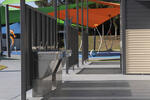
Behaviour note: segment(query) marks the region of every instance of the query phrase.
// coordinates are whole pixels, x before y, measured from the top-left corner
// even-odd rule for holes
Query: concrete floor
[[[120,66],[119,62],[111,62],[107,63],[103,62],[103,63],[96,62],[92,62],[84,65],[81,65],[80,68],[75,68],[75,70],[71,70],[69,74],[63,74],[63,79],[64,83],[63,83],[61,88],[58,89],[52,93],[48,94],[43,100],[150,100],[150,76],[148,75],[122,75],[121,72],[119,72],[113,69],[118,69]],[[103,72],[108,72],[107,71],[111,73],[105,73]]]
[[[49,94],[47,98],[43,99],[46,100],[150,100],[150,81],[139,81],[134,80],[130,81],[120,81],[116,80],[118,81],[83,81],[71,81],[65,82],[60,90],[55,91],[55,93],[53,93]]]
[[[5,69],[0,71],[0,100],[21,100],[20,96],[21,98],[21,64],[20,57],[18,56],[14,56],[10,59],[11,58],[4,58],[0,60],[0,65],[4,65],[8,67],[8,68]]]
[[[119,62],[111,62],[107,63],[105,62],[101,63],[97,62],[89,62],[84,65],[80,65],[80,67],[79,68],[75,67],[75,70],[71,70],[70,69],[69,74],[65,74],[65,68],[63,71],[63,83],[61,87],[47,95],[45,97],[43,100],[150,100],[150,75],[122,75],[118,70],[119,66],[120,68]],[[3,65],[7,66],[8,68],[1,71],[0,72],[0,77],[1,81],[0,88],[0,100],[21,100],[20,96],[21,92],[21,71],[20,57],[16,56],[12,58],[14,59],[4,59],[0,61],[0,64]],[[30,100],[36,100],[38,99],[34,98]],[[107,70],[109,72],[111,72],[106,74]],[[117,71],[115,70],[113,69],[117,69]]]

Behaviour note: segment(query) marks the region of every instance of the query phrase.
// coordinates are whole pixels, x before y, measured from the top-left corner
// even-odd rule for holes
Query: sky
[[[3,1],[5,0],[0,0],[0,5]]]

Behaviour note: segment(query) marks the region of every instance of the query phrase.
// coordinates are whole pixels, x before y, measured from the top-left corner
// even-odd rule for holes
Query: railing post
[[[5,10],[5,14],[6,28],[6,40],[7,52],[7,56],[10,57],[11,57],[10,46],[10,34],[9,21],[9,7],[10,6],[6,5]]]
[[[25,56],[26,49],[25,51],[26,45],[26,26],[25,21],[26,23],[25,16],[25,0],[20,0],[21,14],[20,12],[21,20],[20,18],[21,26],[21,100],[26,100],[26,64],[27,66],[26,59],[26,54]]]

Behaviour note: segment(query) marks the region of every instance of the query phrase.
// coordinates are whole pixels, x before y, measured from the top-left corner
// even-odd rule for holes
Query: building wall
[[[125,49],[126,53],[125,55],[126,67],[125,69],[127,74],[150,74],[150,0],[126,0],[125,7],[125,15],[123,16],[125,19],[125,29],[124,33],[126,44],[125,42],[126,47]]]
[[[150,0],[149,1],[147,0],[126,0],[126,22],[127,20],[126,24],[126,28],[129,29],[150,29]]]

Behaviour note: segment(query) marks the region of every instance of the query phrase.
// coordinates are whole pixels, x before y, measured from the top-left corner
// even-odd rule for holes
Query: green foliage
[[[48,0],[38,0],[40,1],[36,1],[35,4],[39,7],[43,7],[52,6],[53,4],[52,0],[51,2],[48,2]]]

